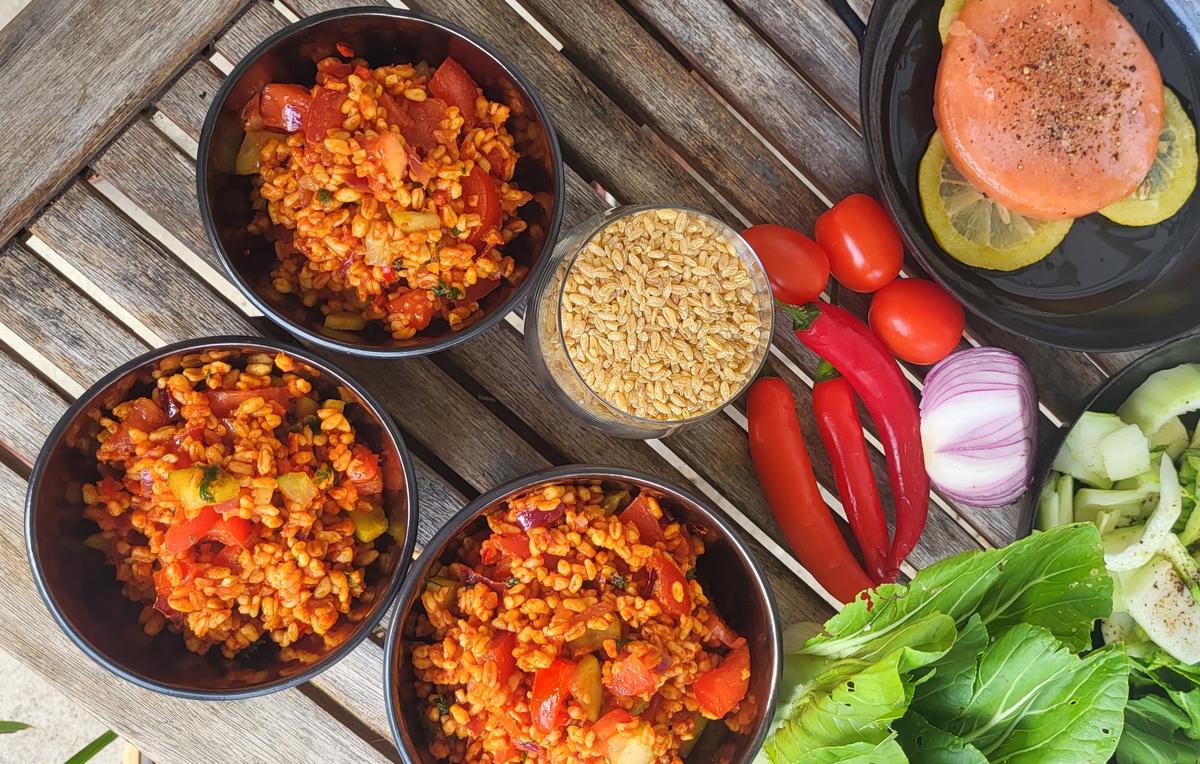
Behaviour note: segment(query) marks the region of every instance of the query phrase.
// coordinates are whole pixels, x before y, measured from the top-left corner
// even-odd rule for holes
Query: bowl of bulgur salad
[[[698,498],[656,478],[620,468],[571,466],[548,469],[494,489],[465,508],[432,539],[403,586],[388,637],[385,679],[392,733],[406,762],[572,762],[603,764],[650,764],[654,762],[750,762],[770,725],[780,672],[780,628],[773,598],[762,572],[728,520]]]
[[[306,681],[347,654],[379,623],[410,562],[416,536],[417,504],[414,475],[399,431],[378,404],[344,373],[308,352],[263,338],[203,338],[159,348],[122,365],[83,394],[54,427],[35,464],[26,499],[26,541],[36,584],[51,613],[65,633],[92,658],[117,675],[155,691],[191,698],[226,699],[264,694]]]
[[[546,262],[560,224],[563,206],[563,164],[550,118],[529,84],[501,55],[467,31],[439,19],[393,8],[354,8],[310,16],[267,38],[236,66],[211,104],[198,147],[198,198],[209,239],[235,283],[258,308],[287,329],[319,345],[366,356],[401,357],[434,352],[478,334],[518,305]]]

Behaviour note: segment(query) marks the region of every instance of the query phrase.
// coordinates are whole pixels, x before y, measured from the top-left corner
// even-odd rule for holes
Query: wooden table
[[[6,584],[7,606],[0,610],[0,645],[159,761],[396,761],[382,697],[382,642],[374,638],[309,684],[259,699],[218,704],[173,700],[124,683],[88,660],[56,627],[33,588],[21,536],[25,480],[46,434],[70,401],[110,368],[153,346],[215,333],[278,333],[228,282],[204,235],[194,194],[194,157],[202,118],[225,73],[258,41],[298,17],[344,4],[338,0],[35,0],[0,36],[6,139],[0,145],[0,407],[9,419],[0,433],[0,577]],[[830,200],[873,185],[858,130],[858,54],[853,40],[822,0],[519,0],[417,0],[417,9],[458,22],[491,41],[521,68],[540,92],[555,119],[568,165],[567,227],[613,202],[679,201],[714,213],[736,226],[769,220],[808,230]],[[832,601],[787,551],[752,474],[741,402],[688,432],[645,443],[607,439],[570,418],[537,389],[524,353],[520,320],[513,315],[482,337],[431,358],[391,363],[338,359],[386,404],[410,444],[419,471],[423,543],[456,508],[494,485],[551,464],[589,462],[650,470],[707,496],[739,524],[772,581],[784,622],[826,620]],[[1038,381],[1045,437],[1077,410],[1086,393],[1129,357],[1090,356],[1037,347],[976,319],[963,342],[1008,347],[1026,358]],[[926,532],[909,562],[918,568],[961,550],[1009,543],[1018,533],[1020,506],[977,511],[934,496]],[[810,389],[817,359],[781,328],[772,349],[772,364],[794,388],[806,434],[815,441]],[[829,504],[840,512],[829,462],[820,447],[811,450]],[[878,443],[871,437],[873,465],[886,503],[891,502]],[[908,376],[919,389],[923,369],[912,368]],[[861,313],[866,301],[856,296],[849,306]],[[865,18],[870,0],[857,0]]]

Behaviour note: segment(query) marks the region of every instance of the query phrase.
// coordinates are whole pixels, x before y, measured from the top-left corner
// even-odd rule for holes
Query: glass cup
[[[525,316],[525,339],[531,363],[543,387],[560,403],[592,426],[611,436],[638,439],[661,438],[711,416],[742,394],[761,369],[768,352],[773,326],[773,305],[770,288],[764,269],[753,251],[734,229],[710,215],[684,207],[664,205],[637,205],[617,207],[593,216],[571,229],[560,239],[551,256],[551,262],[533,288]],[[683,419],[654,419],[637,416],[611,403],[589,387],[569,356],[562,329],[561,308],[567,277],[583,249],[603,229],[622,218],[643,212],[663,209],[679,211],[705,220],[727,239],[750,275],[753,286],[755,306],[760,322],[754,341],[753,359],[745,379],[733,387],[727,399],[715,402],[711,408]]]

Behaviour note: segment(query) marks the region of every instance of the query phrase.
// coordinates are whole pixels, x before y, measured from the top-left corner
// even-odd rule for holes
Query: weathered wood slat
[[[245,0],[165,0],[151,4],[129,0],[35,0],[0,32],[0,57],[7,75],[0,108],[6,116],[6,139],[0,147],[0,233],[0,241],[7,241],[80,167],[231,18]]]
[[[800,178],[771,152],[719,99],[614,0],[595,0],[583,4],[569,0],[537,0],[524,3],[565,45],[564,53],[615,99],[628,106],[636,118],[644,118],[695,167],[701,170],[722,196],[754,222],[782,222],[808,229],[825,205]],[[819,174],[832,170],[833,156],[814,163],[812,169]],[[800,99],[810,98],[810,108],[827,109],[814,92],[796,94]]]
[[[0,282],[10,286],[9,294],[17,298],[6,300],[2,321],[12,332],[26,337],[37,336],[43,338],[33,346],[82,386],[86,386],[105,374],[115,365],[144,351],[146,346],[47,265],[23,244],[13,243],[0,254]],[[92,352],[102,348],[102,353]]]
[[[4,648],[18,655],[22,661],[115,728],[160,762],[194,762],[199,751],[208,750],[219,729],[223,755],[246,761],[261,761],[264,751],[294,762],[307,760],[313,747],[342,751],[357,761],[384,761],[388,760],[294,688],[253,700],[214,704],[188,702],[143,690],[112,675],[95,664],[67,640],[55,624],[34,589],[24,551],[23,530],[25,483],[0,465],[0,571],[8,589],[7,605],[0,613],[0,633],[4,634]],[[0,404],[5,408],[8,424],[2,436],[4,445],[25,464],[31,464],[50,430],[67,403],[5,353],[0,353]],[[277,735],[280,729],[305,730],[305,735]],[[163,720],[171,720],[171,735],[162,735]],[[254,718],[254,724],[230,723],[239,718]]]

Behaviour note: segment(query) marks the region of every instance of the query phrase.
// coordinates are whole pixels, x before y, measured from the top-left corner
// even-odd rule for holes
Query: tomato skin
[[[802,305],[818,298],[827,286],[830,273],[829,257],[821,246],[796,230],[777,224],[759,224],[747,229],[741,234],[755,253],[767,274],[775,298],[790,305]]]
[[[383,478],[379,463],[379,456],[363,445],[355,445],[352,449],[352,458],[347,467],[346,472],[347,476],[355,486],[359,496],[370,496],[382,493],[383,489]]]
[[[896,356],[911,363],[924,365],[936,363],[955,349],[961,339],[965,323],[965,310],[946,290],[932,281],[914,278],[899,279],[883,288],[872,298],[868,319],[871,328]]]
[[[516,661],[513,655],[513,650],[516,645],[516,635],[512,632],[504,631],[492,637],[484,654],[484,660],[495,663],[497,671],[497,679],[500,685],[507,686],[509,678],[515,674],[517,670]]]
[[[313,98],[308,113],[304,122],[304,132],[307,143],[313,145],[321,143],[330,129],[341,127],[344,121],[341,111],[341,106],[345,99],[345,92],[322,87]]]
[[[652,545],[664,539],[660,523],[649,506],[649,496],[643,491],[623,510],[620,516],[620,520],[627,524],[631,523],[638,528],[640,544]]]
[[[720,719],[732,710],[742,699],[748,690],[750,673],[750,658],[748,646],[744,642],[721,661],[719,665],[697,678],[692,687],[699,708],[702,714],[710,719]]]
[[[476,119],[475,103],[478,86],[468,72],[454,58],[446,58],[434,73],[429,82],[429,90],[431,94],[453,106],[458,107],[464,119],[465,126],[469,127],[475,123]]]
[[[847,197],[819,217],[815,227],[816,239],[828,255],[833,277],[847,288],[860,293],[874,292],[893,281],[899,274],[903,261],[903,243],[899,231],[889,214],[874,198],[864,194],[854,194]]]
[[[301,129],[312,104],[312,99],[308,88],[299,85],[282,83],[271,83],[262,88],[259,107],[263,121],[267,127],[292,133]]]
[[[411,290],[399,296],[391,298],[387,304],[389,313],[402,316],[407,319],[407,325],[418,331],[427,328],[432,319],[434,311],[434,304],[429,292],[425,290]]]
[[[214,540],[228,547],[245,547],[251,542],[255,535],[254,524],[243,518],[235,516],[218,520],[205,536],[208,538]]]
[[[286,387],[267,387],[253,390],[228,390],[208,391],[206,394],[212,414],[220,418],[225,418],[233,414],[242,402],[254,397],[262,397],[267,403],[276,402],[285,408],[290,398],[290,393]]]
[[[530,700],[533,725],[544,731],[549,731],[558,724],[564,712],[564,706],[570,690],[570,683],[576,668],[574,662],[561,658],[556,658],[548,668],[536,670],[534,676]]]
[[[481,548],[481,559],[484,564],[491,565],[504,558],[528,559],[530,555],[529,536],[521,531],[517,533],[494,534],[484,541]]]
[[[484,241],[485,235],[500,224],[501,212],[499,197],[494,180],[479,165],[475,165],[469,175],[463,179],[463,195],[468,211],[480,215],[481,223],[468,238],[466,242],[477,246]]]
[[[605,679],[604,686],[614,695],[627,697],[634,696],[647,696],[658,690],[659,682],[655,673],[648,667],[637,656],[625,654],[617,660],[613,662],[609,676]]]
[[[408,156],[400,139],[397,135],[391,132],[386,132],[364,141],[364,148],[368,156],[386,175],[389,181],[398,185],[404,180],[404,174],[408,164]]]
[[[656,575],[653,590],[653,597],[660,605],[664,611],[679,616],[689,614],[692,609],[692,599],[689,583],[674,561],[662,554],[657,554],[650,559],[646,566]],[[676,584],[681,588],[681,596],[677,597]]]

